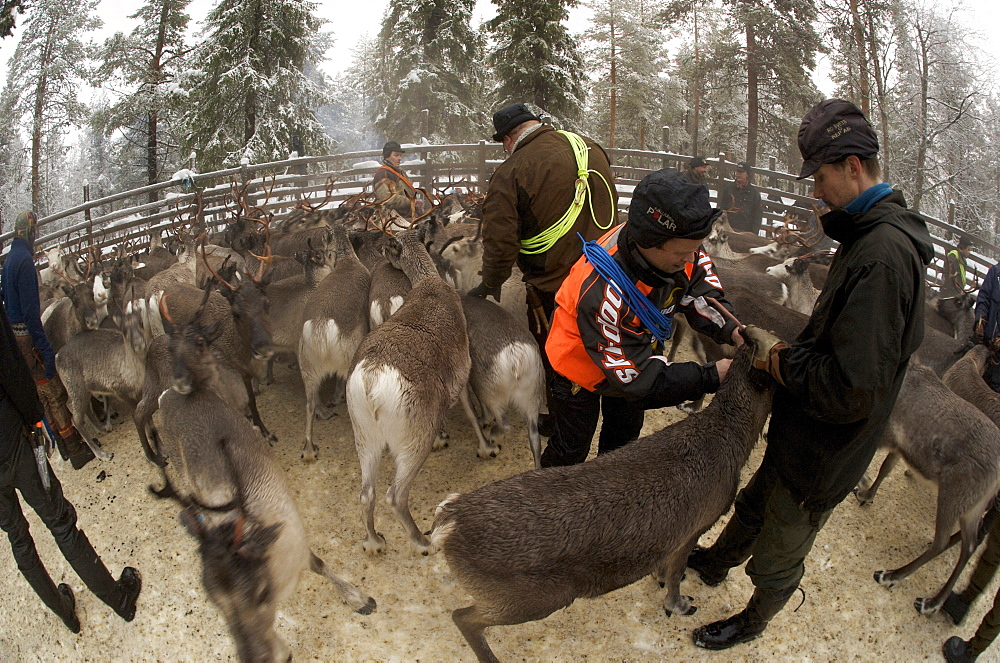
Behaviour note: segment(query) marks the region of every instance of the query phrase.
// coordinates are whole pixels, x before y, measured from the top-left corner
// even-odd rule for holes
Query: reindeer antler
[[[202,257],[206,266],[215,278],[221,283],[228,287],[230,290],[234,291],[237,289],[234,287],[219,275],[212,267],[207,258],[206,249],[205,251],[206,238],[202,235],[201,241]],[[226,260],[228,260],[227,256]]]

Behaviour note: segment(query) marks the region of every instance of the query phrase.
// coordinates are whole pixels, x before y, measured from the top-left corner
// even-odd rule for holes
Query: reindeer
[[[452,618],[480,661],[497,661],[483,634],[486,627],[537,621],[583,597],[597,597],[655,573],[668,588],[663,603],[667,616],[694,614],[695,608],[679,590],[688,555],[700,537],[732,504],[739,482],[740,473],[760,435],[771,406],[770,378],[752,368],[752,341],[741,348],[717,394],[706,409],[664,429],[586,463],[531,471],[487,485],[466,495],[451,495],[438,506],[430,541],[444,553],[452,575],[473,597],[474,605],[453,611]]]
[[[406,273],[413,286],[401,308],[365,338],[358,349],[347,382],[346,394],[362,475],[361,501],[367,535],[363,547],[368,552],[381,552],[386,542],[374,527],[374,494],[380,457],[387,447],[396,462],[396,474],[386,496],[396,517],[405,528],[414,547],[425,556],[431,551],[431,544],[416,525],[409,510],[408,499],[411,484],[429,454],[449,408],[455,401],[469,377],[470,365],[468,338],[459,295],[442,280],[424,246],[420,230],[403,231],[385,247],[386,257]]]
[[[165,470],[163,489],[152,489],[157,496],[175,498],[183,507],[181,521],[198,542],[202,565],[202,584],[211,601],[223,612],[241,661],[285,661],[291,658],[288,646],[273,630],[277,606],[293,592],[302,572],[307,568],[331,581],[340,598],[358,613],[368,615],[376,609],[376,601],[333,573],[309,547],[304,527],[281,469],[273,459],[267,442],[243,417],[218,396],[218,365],[209,347],[221,333],[221,322],[205,323],[202,318],[203,308],[198,309],[189,324],[171,325],[169,311],[161,301],[170,335],[172,360],[185,366],[180,372],[191,375],[191,382],[165,391],[158,401],[162,446],[174,475],[190,490],[185,496],[178,492]]]

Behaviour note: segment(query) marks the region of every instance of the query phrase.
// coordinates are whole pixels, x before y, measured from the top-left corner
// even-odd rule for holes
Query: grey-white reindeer
[[[813,284],[809,269],[811,262],[810,258],[805,256],[787,258],[782,262],[767,268],[765,273],[778,279],[787,287],[787,299],[783,302],[785,306],[805,315],[811,315],[820,291]]]
[[[385,538],[375,530],[374,517],[376,479],[382,453],[387,448],[395,459],[396,473],[385,497],[398,521],[406,528],[410,541],[419,552],[427,555],[433,548],[417,526],[409,510],[408,499],[412,483],[430,452],[447,413],[469,378],[470,364],[468,337],[459,295],[441,279],[425,247],[419,230],[409,230],[398,234],[396,240],[385,245],[386,258],[406,273],[413,286],[401,308],[365,338],[355,357],[355,364],[348,378],[346,394],[362,475],[361,499],[366,535],[363,546],[368,552],[382,552]]]
[[[174,363],[182,363],[192,379],[182,390],[168,389],[159,398],[160,441],[177,483],[173,484],[165,470],[166,487],[155,493],[162,497],[174,497],[187,507],[180,517],[190,533],[198,540],[202,564],[202,581],[206,592],[225,617],[241,661],[289,661],[290,649],[274,631],[274,619],[278,605],[293,592],[301,574],[307,568],[331,581],[341,599],[357,613],[369,614],[377,608],[374,600],[333,573],[310,548],[301,519],[280,466],[272,459],[268,442],[244,417],[218,396],[218,362],[208,346],[221,331],[220,322],[202,326],[200,309],[190,323],[172,327],[168,310],[161,300],[162,316],[171,338],[170,347]],[[173,485],[185,487],[189,494],[180,496]]]
[[[865,475],[855,493],[862,505],[868,503],[900,457],[919,474],[937,485],[937,508],[933,540],[927,550],[903,567],[875,572],[874,579],[880,584],[891,587],[943,552],[960,537],[960,553],[952,573],[938,593],[933,598],[917,598],[913,605],[921,614],[932,614],[938,610],[950,593],[978,543],[978,530],[981,519],[1000,488],[1000,429],[981,411],[948,388],[929,367],[911,362],[880,446],[890,450],[873,482]],[[953,379],[971,379],[964,371],[953,373]],[[960,533],[952,536],[957,524]],[[952,369],[961,370],[958,363]]]
[[[143,326],[143,312],[133,309],[130,302],[121,321],[122,330],[101,329],[84,331],[71,339],[56,356],[56,365],[68,396],[68,402],[74,425],[100,460],[111,461],[113,454],[103,449],[97,441],[101,434],[93,418],[91,396],[111,396],[124,403],[129,410],[133,409],[141,398],[145,374],[145,362],[148,345]],[[106,424],[102,427],[104,432],[110,432],[110,427]]]
[[[545,373],[538,345],[527,329],[502,307],[487,300],[465,295],[461,298],[468,332],[471,369],[467,387],[460,395],[464,409],[477,435],[479,443],[478,455],[482,458],[495,457],[501,448],[496,442],[510,429],[505,415],[508,405],[512,403],[526,418],[530,448],[536,469],[541,467],[541,440],[538,429],[539,412],[545,397]],[[471,390],[482,408],[482,420],[478,420],[468,397]],[[489,441],[483,432],[483,425],[489,427]]]
[[[529,471],[485,486],[468,494],[450,496],[438,507],[431,539],[445,554],[452,575],[473,598],[473,605],[453,612],[453,619],[480,661],[497,661],[484,636],[484,628],[539,620],[581,598],[595,598],[655,573],[668,590],[663,603],[666,614],[692,615],[696,608],[678,591],[688,555],[700,537],[732,504],[739,482],[740,473],[758,439],[771,407],[770,378],[752,368],[752,341],[741,347],[714,399],[706,409],[664,429],[583,464]]]
[[[333,230],[334,265],[330,272],[309,295],[302,312],[301,333],[298,344],[298,360],[306,398],[305,435],[302,457],[308,461],[315,461],[318,448],[312,438],[313,424],[317,407],[321,399],[320,388],[325,378],[332,377],[336,380],[345,380],[353,365],[355,352],[369,330],[368,311],[369,273],[357,258],[346,228],[338,224]]]

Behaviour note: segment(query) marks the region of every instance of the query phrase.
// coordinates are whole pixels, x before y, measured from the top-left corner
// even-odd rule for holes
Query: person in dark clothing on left
[[[47,607],[54,612],[73,633],[79,633],[81,626],[75,610],[76,603],[72,589],[66,584],[55,585],[39,557],[15,490],[20,492],[22,498],[36,513],[52,534],[66,559],[91,591],[126,621],[132,621],[141,587],[141,576],[135,568],[126,567],[117,581],[113,578],[84,533],[78,528],[75,508],[64,496],[61,485],[48,463],[38,439],[43,411],[30,369],[23,359],[18,342],[4,312],[0,307],[0,356],[4,367],[0,374],[0,526],[7,534],[19,570]]]
[[[62,456],[70,461],[75,470],[82,468],[96,457],[72,425],[72,417],[67,407],[68,396],[56,371],[55,353],[46,336],[40,317],[40,303],[37,272],[34,264],[33,251],[37,221],[35,212],[25,211],[17,217],[10,251],[3,265],[0,290],[6,315],[11,324],[21,352],[31,371],[44,404],[48,422],[56,432],[56,442]]]

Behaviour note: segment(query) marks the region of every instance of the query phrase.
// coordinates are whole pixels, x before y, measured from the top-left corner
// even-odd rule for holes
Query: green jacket
[[[836,505],[854,488],[872,460],[901,386],[909,359],[923,339],[925,266],[933,259],[933,247],[923,216],[907,209],[902,194],[895,191],[864,213],[852,214],[838,208],[820,218],[827,235],[841,243],[830,267],[829,275],[806,327],[788,350],[781,351],[781,373],[787,388],[778,388],[774,399],[766,454],[771,455],[784,483],[804,506],[813,511],[825,511]]]

